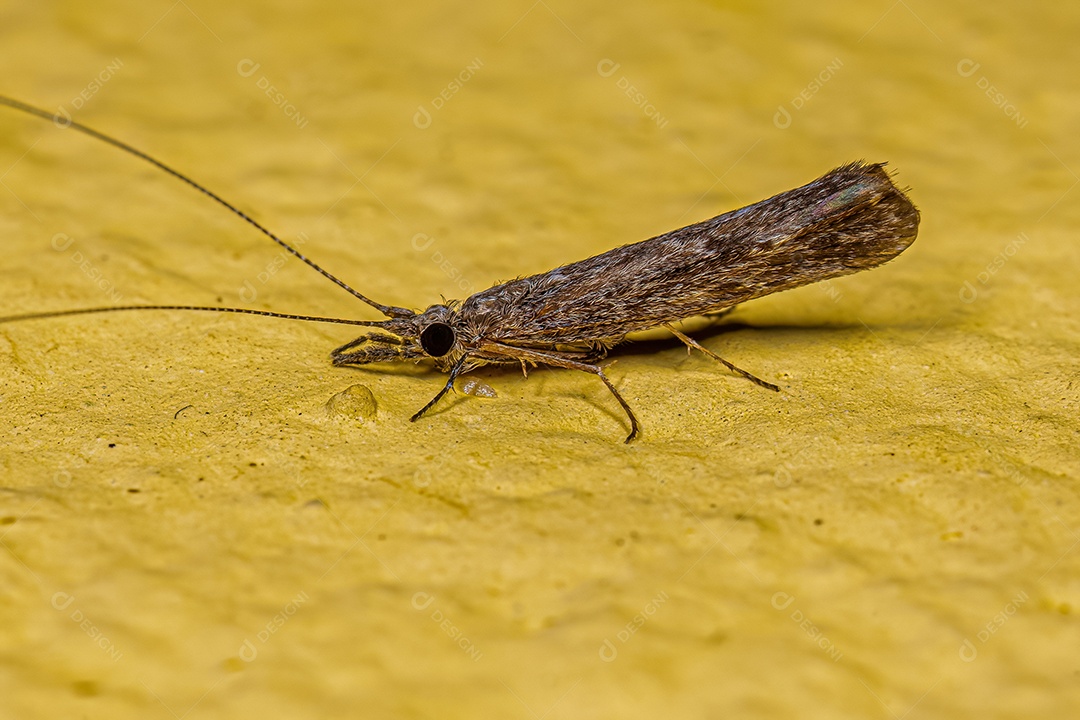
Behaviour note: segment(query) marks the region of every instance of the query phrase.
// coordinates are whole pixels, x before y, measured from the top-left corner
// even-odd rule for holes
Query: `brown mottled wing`
[[[915,240],[920,213],[902,191],[894,185],[881,164],[853,163],[836,169],[812,183],[723,215],[540,274],[507,282],[471,296],[460,306],[460,318],[486,338],[509,344],[577,343],[591,340],[618,339],[628,333],[726,308],[767,294],[875,267],[897,256]]]

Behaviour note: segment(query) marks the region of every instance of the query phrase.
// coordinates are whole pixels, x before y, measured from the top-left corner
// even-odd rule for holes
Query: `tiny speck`
[[[109,443],[108,446],[110,448],[114,448],[116,447],[116,443]]]
[[[816,525],[818,526],[823,525],[824,522],[822,518],[818,518],[813,521],[815,526]]]
[[[141,489],[135,488],[128,488],[127,491],[129,493],[139,493]]]

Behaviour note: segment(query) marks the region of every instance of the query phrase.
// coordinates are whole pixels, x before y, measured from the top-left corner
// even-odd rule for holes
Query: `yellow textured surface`
[[[421,366],[332,369],[328,351],[351,337],[348,328],[199,314],[110,315],[0,326],[0,717],[323,717],[559,718],[712,717],[1067,717],[1079,709],[1080,504],[1077,500],[1077,224],[1079,10],[1048,0],[1017,6],[973,2],[679,3],[228,3],[23,3],[6,8],[0,32],[2,93],[56,109],[162,157],[236,202],[374,299],[415,307],[632,242],[796,186],[852,159],[889,160],[924,213],[919,241],[885,268],[751,303],[731,318],[735,330],[704,335],[707,347],[784,388],[772,395],[663,339],[623,351],[610,375],[641,415],[644,437],[628,447],[620,408],[594,377],[559,371],[479,373],[498,398],[458,394],[417,425],[407,421],[444,379]],[[194,192],[142,163],[77,134],[0,109],[0,314],[121,302],[213,303],[367,318],[376,316]]]

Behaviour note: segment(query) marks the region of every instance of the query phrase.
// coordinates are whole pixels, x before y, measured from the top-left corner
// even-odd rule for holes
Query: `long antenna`
[[[388,317],[410,317],[416,314],[413,311],[405,308],[380,304],[366,297],[318,265],[232,204],[199,183],[151,156],[121,141],[111,137],[73,120],[69,116],[61,115],[43,110],[6,96],[0,95],[0,104],[47,120],[52,120],[58,127],[68,127],[95,138],[143,160],[153,165],[199,191],[244,220],[294,256],[343,289]],[[172,309],[181,309],[176,306],[168,306]],[[158,309],[167,309],[164,305]]]
[[[66,310],[41,312],[7,316],[0,316],[0,324],[15,321],[41,319],[106,312],[140,310],[156,310],[160,311],[179,310],[244,314],[303,321],[351,325],[380,327],[389,321],[368,321],[282,313],[243,308],[181,305],[125,305],[123,306],[107,306]]]

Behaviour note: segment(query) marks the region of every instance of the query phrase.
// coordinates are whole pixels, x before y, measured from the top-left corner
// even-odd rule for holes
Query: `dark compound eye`
[[[420,344],[425,353],[433,357],[441,357],[447,354],[453,346],[455,341],[455,334],[452,328],[447,324],[438,322],[427,326],[420,335]]]

